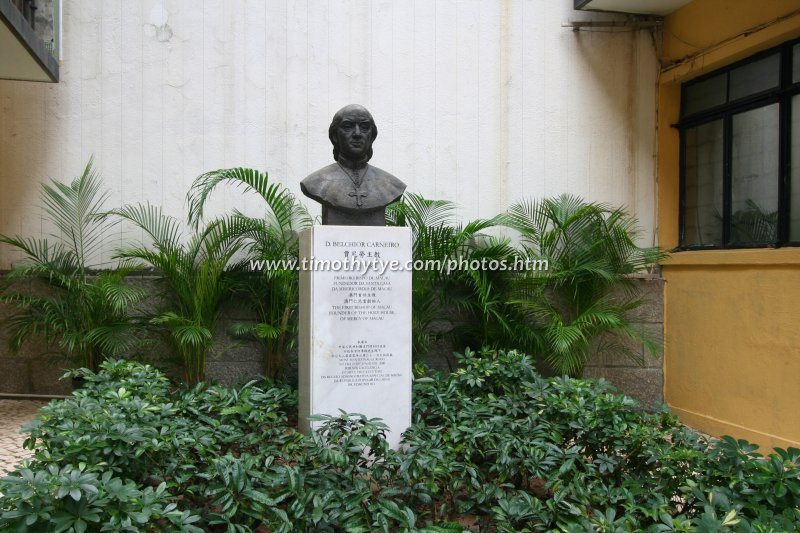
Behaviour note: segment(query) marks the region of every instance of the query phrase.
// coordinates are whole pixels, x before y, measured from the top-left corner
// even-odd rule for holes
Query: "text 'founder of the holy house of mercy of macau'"
[[[393,175],[368,164],[373,152],[372,147],[378,131],[372,116],[367,109],[359,105],[347,105],[334,115],[328,134],[333,147],[334,163],[318,170],[303,179],[300,185],[303,194],[322,204],[322,225],[385,226],[385,207],[401,198],[406,185]]]

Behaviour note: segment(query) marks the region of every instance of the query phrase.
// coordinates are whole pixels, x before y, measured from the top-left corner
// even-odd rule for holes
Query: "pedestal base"
[[[411,351],[411,233],[409,228],[366,226],[315,226],[300,235],[300,265],[299,428],[306,432],[319,423],[311,423],[307,418],[313,414],[339,415],[341,410],[383,420],[390,428],[387,439],[391,447],[397,448],[402,433],[411,423],[412,356]]]

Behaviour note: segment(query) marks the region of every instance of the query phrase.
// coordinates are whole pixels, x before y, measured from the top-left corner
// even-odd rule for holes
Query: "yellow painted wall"
[[[800,248],[700,251],[677,252],[664,264],[665,292],[665,400],[687,424],[713,435],[728,434],[755,442],[765,447],[800,446]],[[679,120],[680,83],[796,37],[800,37],[800,2],[796,0],[696,0],[665,18],[662,70],[659,83],[658,112],[658,200],[659,242],[669,250],[678,244],[679,180],[679,137],[672,125]]]

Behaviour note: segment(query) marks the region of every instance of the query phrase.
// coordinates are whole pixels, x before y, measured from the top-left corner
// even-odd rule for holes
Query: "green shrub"
[[[412,273],[412,335],[414,356],[421,360],[436,353],[442,341],[450,342],[457,350],[476,342],[499,346],[531,347],[532,330],[520,319],[525,318],[508,304],[508,286],[514,283],[514,275],[504,271],[460,266],[454,269],[455,264],[470,265],[489,264],[493,261],[512,265],[517,254],[509,239],[491,236],[486,232],[499,224],[503,216],[487,219],[476,219],[464,225],[460,224],[456,215],[458,207],[453,201],[427,199],[414,193],[406,193],[400,202],[388,206],[386,224],[390,226],[410,227],[413,243],[412,255],[417,264],[435,265],[438,261],[442,268],[415,268]]]
[[[128,266],[140,268],[144,265],[155,270],[162,290],[158,296],[161,304],[155,313],[151,313],[149,322],[167,337],[182,361],[186,384],[193,385],[205,380],[206,358],[213,343],[213,332],[219,318],[223,304],[233,297],[234,282],[229,272],[236,269],[236,256],[242,245],[242,236],[233,235],[225,221],[217,219],[196,230],[186,240],[182,234],[182,222],[176,218],[165,214],[162,208],[148,203],[122,207],[109,212],[119,219],[135,224],[148,237],[137,245],[124,247],[116,251],[115,258],[124,260]]]
[[[630,314],[644,303],[629,275],[651,269],[666,257],[666,252],[657,247],[640,247],[636,243],[640,235],[637,220],[624,209],[586,201],[578,196],[564,195],[539,201],[521,201],[511,206],[505,222],[520,235],[520,253],[525,257],[548,261],[547,270],[527,272],[521,277],[517,293],[509,298],[515,311],[524,314],[530,327],[538,332],[537,350],[555,371],[575,377],[581,377],[586,364],[593,354],[604,353],[622,355],[642,365],[641,351],[631,349],[627,340],[634,340],[652,355],[658,354],[661,342],[647,335],[629,321]]]
[[[42,189],[47,217],[69,238],[33,239],[0,235],[0,241],[23,251],[29,261],[0,282],[0,302],[10,303],[17,311],[6,321],[15,350],[30,338],[42,337],[51,348],[96,371],[102,359],[130,353],[141,344],[143,328],[163,336],[183,363],[185,381],[191,386],[205,379],[206,361],[223,306],[236,302],[249,308],[254,318],[231,326],[230,334],[262,343],[266,377],[286,376],[297,347],[299,274],[295,269],[265,268],[253,273],[256,265],[297,259],[300,232],[313,223],[310,214],[288,189],[257,170],[244,168],[219,169],[199,175],[187,194],[189,231],[185,233],[182,221],[149,204],[129,205],[103,212],[106,196],[89,162],[83,174],[69,185],[54,182]],[[627,275],[655,266],[664,256],[663,250],[636,246],[636,221],[624,210],[566,195],[537,202],[520,202],[496,217],[459,223],[456,203],[408,194],[387,209],[386,225],[410,227],[413,237],[413,258],[430,268],[413,270],[412,331],[415,357],[440,356],[444,345],[459,350],[478,343],[496,348],[517,347],[546,360],[555,371],[578,377],[594,352],[617,352],[640,362],[641,350],[630,350],[630,339],[655,355],[660,344],[629,322],[629,314],[643,303]],[[223,184],[256,194],[263,200],[263,216],[250,217],[235,209],[220,217],[205,220],[207,199]],[[113,257],[125,266],[91,276],[87,275],[102,248],[102,234],[119,221],[135,225],[145,237],[141,242],[124,243]],[[132,270],[153,269],[160,290],[152,295],[123,281]],[[511,266],[529,259],[547,262],[547,271],[493,270],[486,265]],[[43,296],[7,283],[36,278],[51,289]],[[516,229],[516,241],[494,231],[499,226]],[[443,268],[431,268],[438,260]]]
[[[152,486],[141,488],[132,480],[118,477],[110,470],[104,470],[81,463],[77,468],[69,464],[60,468],[55,463],[43,468],[38,466],[33,469],[24,464],[12,475],[3,480],[4,501],[14,504],[14,508],[6,509],[5,503],[0,525],[12,527],[8,531],[33,532],[76,531],[139,531],[143,528],[155,530],[164,528],[176,531],[199,532],[204,531],[193,524],[201,518],[186,511],[176,510],[177,505],[169,501],[174,499],[166,490],[166,484],[162,482],[155,490]]]
[[[136,287],[124,284],[123,279],[130,272],[126,269],[98,272],[104,265],[100,263],[103,239],[113,226],[104,215],[103,206],[110,194],[102,188],[100,175],[93,171],[91,159],[82,173],[68,184],[53,180],[42,185],[41,199],[47,221],[59,230],[45,238],[0,235],[0,244],[6,244],[25,254],[24,262],[0,280],[0,303],[9,305],[15,311],[0,323],[9,333],[9,344],[14,352],[34,338],[44,340],[48,350],[61,355],[71,363],[97,370],[104,358],[116,356],[137,346],[141,320],[133,308],[144,299],[145,293]]]
[[[229,238],[241,238],[241,252],[246,252],[248,260],[267,262],[295,261],[299,253],[299,233],[312,225],[313,220],[306,209],[285,186],[277,182],[271,182],[266,173],[246,168],[233,168],[211,171],[196,178],[187,196],[189,207],[189,221],[196,229],[204,216],[205,204],[215,189],[224,183],[257,195],[263,203],[262,217],[250,217],[235,209],[221,218],[222,226]],[[289,354],[293,351],[298,333],[299,272],[291,269],[262,268],[259,273],[239,267],[235,292],[255,314],[257,322],[237,324],[230,331],[236,336],[255,339],[263,343],[265,375],[271,378],[285,374]],[[242,261],[242,266],[250,261]]]
[[[321,417],[322,428],[308,437],[295,431],[296,395],[288,386],[252,382],[236,389],[207,385],[172,392],[166,379],[155,368],[131,362],[105,362],[101,373],[84,372],[88,385],[67,400],[51,402],[28,430],[35,457],[0,482],[0,531],[201,531],[336,531],[568,531],[793,531],[800,528],[800,449],[778,450],[768,457],[759,456],[754,445],[727,437],[711,443],[686,428],[667,412],[644,413],[629,398],[615,394],[607,383],[564,378],[546,379],[536,374],[531,357],[515,352],[466,352],[458,357],[462,368],[450,375],[432,373],[416,380],[414,387],[414,420],[399,451],[387,449],[383,422],[356,415]]]

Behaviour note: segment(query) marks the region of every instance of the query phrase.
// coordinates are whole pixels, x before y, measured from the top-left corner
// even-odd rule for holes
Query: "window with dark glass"
[[[686,249],[705,249],[800,245],[800,42],[792,41],[687,83],[682,87],[681,118],[678,127],[681,138],[681,186],[680,247]]]

